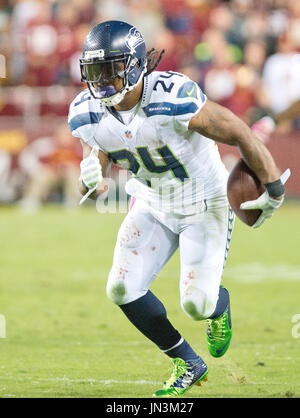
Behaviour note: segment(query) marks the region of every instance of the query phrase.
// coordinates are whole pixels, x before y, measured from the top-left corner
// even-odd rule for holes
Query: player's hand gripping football
[[[91,151],[90,155],[86,158],[82,160],[80,164],[80,168],[81,172],[80,177],[84,185],[90,190],[84,195],[79,204],[81,205],[97,188],[98,184],[103,181],[102,171],[98,156],[99,150],[99,146],[94,146]]]
[[[257,228],[261,226],[265,221],[267,219],[273,216],[274,212],[280,207],[284,200],[284,196],[282,196],[278,199],[274,198],[269,195],[268,191],[266,191],[257,199],[252,201],[248,201],[241,204],[240,208],[244,210],[248,210],[261,209],[262,213],[257,220],[252,226],[253,228]],[[290,175],[290,171],[288,168],[281,176],[280,179],[284,185]]]

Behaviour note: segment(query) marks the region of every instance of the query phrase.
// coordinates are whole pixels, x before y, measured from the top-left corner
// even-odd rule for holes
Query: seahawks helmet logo
[[[127,46],[130,50],[130,53],[133,54],[136,52],[136,48],[140,45],[144,43],[144,40],[141,34],[136,28],[132,27],[129,31],[129,32],[126,38],[125,37],[125,42]]]

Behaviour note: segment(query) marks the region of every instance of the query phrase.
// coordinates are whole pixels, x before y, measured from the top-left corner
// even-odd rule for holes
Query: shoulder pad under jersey
[[[68,121],[69,125],[72,135],[81,139],[85,142],[91,146],[96,144],[94,140],[94,134],[95,130],[101,119],[104,113],[104,108],[100,101],[92,97],[89,90],[87,89],[77,95],[75,99],[72,102],[69,109]]]

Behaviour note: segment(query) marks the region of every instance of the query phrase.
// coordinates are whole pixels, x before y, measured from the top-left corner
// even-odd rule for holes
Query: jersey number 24
[[[151,155],[147,146],[140,147],[136,147],[137,152],[146,169],[151,173],[164,173],[170,170],[174,176],[176,178],[182,182],[189,177],[187,172],[185,168],[181,162],[176,158],[170,149],[166,144],[165,146],[155,149],[162,158],[164,164],[158,165],[156,164]],[[127,160],[129,164],[128,168],[132,173],[137,174],[140,168],[140,164],[137,159],[135,155],[130,151],[126,149],[120,149],[122,150],[113,151],[108,154],[108,157],[112,159],[113,162],[117,164],[117,162],[123,160]]]

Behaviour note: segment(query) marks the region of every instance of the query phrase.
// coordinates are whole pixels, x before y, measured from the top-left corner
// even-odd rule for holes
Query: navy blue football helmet
[[[122,101],[126,93],[132,90],[142,79],[147,69],[146,47],[145,42],[140,32],[133,26],[125,22],[119,21],[106,21],[95,26],[86,36],[83,46],[82,57],[80,60],[80,65],[82,81],[86,82],[93,97],[100,99],[103,104],[107,106],[112,106],[116,105]]]

